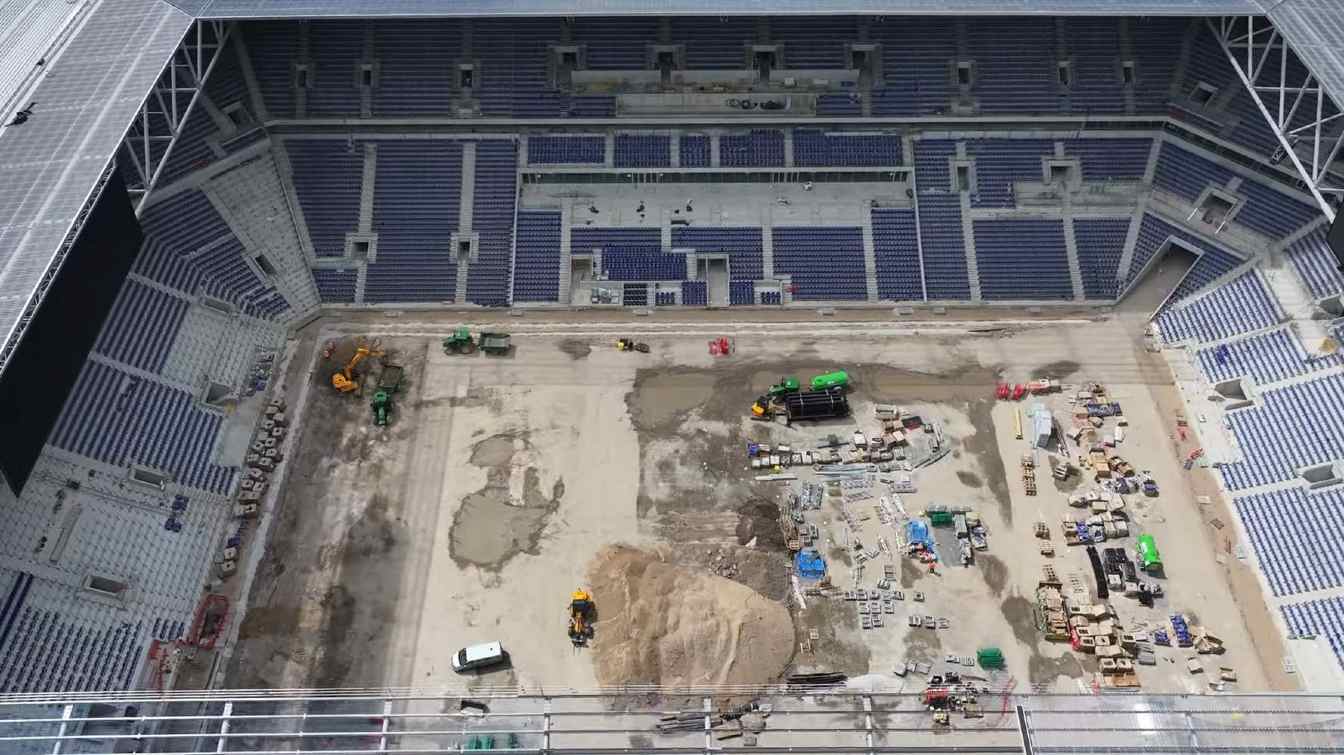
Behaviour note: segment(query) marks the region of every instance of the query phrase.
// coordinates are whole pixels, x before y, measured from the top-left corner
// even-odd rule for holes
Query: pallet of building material
[[[787,684],[807,686],[818,685],[832,685],[844,683],[848,678],[846,674],[841,672],[813,672],[809,673],[798,673],[787,676],[785,680]]]

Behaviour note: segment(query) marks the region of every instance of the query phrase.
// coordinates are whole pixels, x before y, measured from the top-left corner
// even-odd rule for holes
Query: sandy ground
[[[1180,610],[1195,615],[1228,643],[1229,653],[1219,662],[1237,667],[1243,689],[1292,687],[1279,666],[1283,651],[1253,576],[1229,552],[1233,528],[1215,529],[1209,520],[1232,521],[1195,503],[1195,495],[1215,493],[1202,470],[1186,473],[1178,465],[1187,448],[1172,440],[1177,401],[1165,363],[1143,346],[1142,326],[1172,270],[1117,311],[1050,313],[1071,322],[953,326],[970,311],[894,318],[890,311],[859,310],[843,314],[857,324],[801,312],[735,319],[722,312],[623,321],[652,346],[652,355],[621,354],[613,350],[610,313],[533,313],[514,323],[516,349],[509,357],[444,356],[436,340],[418,334],[440,334],[449,315],[404,313],[399,318],[366,313],[338,320],[337,328],[384,332],[383,341],[408,365],[408,383],[390,428],[370,427],[367,398],[335,395],[327,385],[313,386],[308,417],[240,636],[228,683],[235,686],[436,686],[462,683],[449,667],[451,654],[467,643],[499,640],[512,653],[512,668],[467,677],[470,684],[485,686],[523,685],[531,688],[594,688],[600,680],[592,656],[602,648],[603,624],[622,618],[600,612],[594,648],[576,651],[564,633],[569,592],[586,584],[595,558],[606,545],[661,548],[675,567],[733,581],[756,597],[788,607],[796,615],[797,640],[816,628],[820,639],[806,652],[770,658],[750,681],[774,681],[789,666],[886,675],[897,660],[972,654],[981,645],[1004,647],[1016,689],[1076,691],[1089,685],[1091,661],[1035,640],[1027,596],[1032,594],[1042,558],[1030,528],[1038,518],[1056,525],[1066,499],[1048,480],[1037,497],[1023,497],[1016,470],[1024,443],[1012,438],[1012,406],[992,401],[997,376],[1019,381],[1047,373],[1070,381],[1099,380],[1112,388],[1132,422],[1125,452],[1141,468],[1151,468],[1164,488],[1145,514],[1168,562],[1168,603],[1135,623]],[[901,403],[943,422],[956,453],[919,475],[920,491],[905,504],[912,511],[932,502],[975,504],[990,528],[990,550],[970,569],[948,568],[935,578],[902,563],[902,585],[928,594],[927,612],[949,617],[952,627],[931,637],[908,633],[903,622],[883,634],[859,630],[852,605],[822,598],[799,610],[789,581],[788,558],[776,523],[779,483],[755,483],[744,466],[747,440],[812,437],[855,427],[855,421],[787,430],[745,419],[750,400],[781,375],[849,368],[856,381],[856,419],[871,417],[871,403]],[[735,354],[727,359],[711,358],[701,332],[716,328],[735,338]],[[1193,691],[1200,681],[1154,671],[1149,690]],[[1081,551],[1057,557],[1060,572],[1087,568]],[[323,384],[332,364],[318,364],[312,377]],[[1036,313],[1012,313],[1024,321],[1044,318]],[[615,637],[630,626],[607,623]],[[832,559],[843,578],[844,557]],[[839,528],[826,532],[839,547]]]

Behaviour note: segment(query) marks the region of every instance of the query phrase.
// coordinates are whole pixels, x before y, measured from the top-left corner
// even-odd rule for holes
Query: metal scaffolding
[[[1339,120],[1344,113],[1331,99],[1316,76],[1303,65],[1301,76],[1290,79],[1290,44],[1268,20],[1247,14],[1206,20],[1227,58],[1279,142],[1273,161],[1288,159],[1328,219],[1334,221],[1337,198],[1344,195],[1344,178],[1330,170],[1344,143],[1344,121]]]
[[[232,22],[198,20],[194,22],[141,106],[138,116],[133,120],[122,144],[127,163],[134,170],[127,177],[127,188],[138,214],[158,182],[182,133],[184,125],[196,108],[211,73],[232,31]]]

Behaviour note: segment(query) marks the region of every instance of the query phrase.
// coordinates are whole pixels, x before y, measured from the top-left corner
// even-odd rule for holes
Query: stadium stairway
[[[463,146],[459,211],[459,239],[470,239],[473,233],[472,219],[474,204],[474,189],[476,181],[476,168],[477,146],[476,142],[467,142]],[[466,303],[470,264],[470,257],[459,257],[456,278],[456,287],[453,301],[459,304]],[[525,145],[521,145],[519,149],[526,150]]]
[[[358,231],[362,233],[369,233],[372,229],[376,184],[377,154],[377,144],[365,144],[365,158],[364,156],[358,223]]]
[[[971,196],[969,192],[961,191],[959,195],[961,206],[962,229],[964,242],[967,275],[970,291],[971,300],[977,302],[982,301],[982,295],[975,246],[973,220],[971,210]]]
[[[867,301],[875,303],[879,301],[878,286],[876,268],[876,257],[873,237],[872,218],[872,212],[862,212],[861,217],[861,222]]]
[[[561,211],[560,259],[558,287],[558,302],[567,305],[572,302],[572,254],[571,231],[572,216],[570,208],[566,206]]]
[[[773,226],[768,216],[762,221],[762,278],[768,280],[775,279],[774,266],[773,233]]]
[[[1065,244],[1074,301],[1085,301],[1086,295],[1079,260],[1073,223],[1071,217],[1066,217],[1063,226]]]
[[[1261,268],[1261,272],[1273,296],[1277,299],[1290,320],[1303,321],[1312,319],[1316,309],[1309,293],[1288,267],[1277,268],[1266,265]]]
[[[359,303],[363,302],[366,288],[368,267],[367,264],[360,264],[357,269],[354,296],[354,302]]]

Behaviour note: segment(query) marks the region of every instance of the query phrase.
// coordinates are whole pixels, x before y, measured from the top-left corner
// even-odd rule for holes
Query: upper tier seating
[[[528,152],[527,159],[529,164],[602,164],[605,159],[605,136],[548,136],[534,135],[528,139]]]
[[[784,135],[782,131],[766,129],[758,129],[743,133],[725,134],[720,138],[720,164],[726,167],[768,167],[784,165]]]
[[[614,166],[619,167],[666,167],[671,165],[671,136],[656,134],[640,134],[627,133],[615,135]]]
[[[828,133],[813,129],[796,129],[793,134],[793,156],[795,166],[824,166],[847,167],[872,166],[895,166],[901,164],[901,144],[898,134],[862,134]]]
[[[972,196],[972,205],[976,207],[1014,207],[1013,182],[1042,182],[1044,177],[1042,158],[1053,155],[1055,142],[1048,140],[1013,139],[987,139],[967,141],[967,154],[975,158],[975,171],[976,189]]]
[[[315,255],[319,257],[339,257],[345,255],[345,236],[357,229],[364,158],[363,143],[337,140],[286,140],[285,147],[291,169],[293,183]]]

